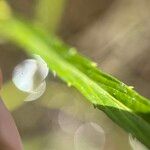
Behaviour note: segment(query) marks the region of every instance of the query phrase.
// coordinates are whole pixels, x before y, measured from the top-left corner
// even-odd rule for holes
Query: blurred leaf
[[[37,4],[36,3],[35,16],[35,23],[42,27],[43,27],[49,31],[51,32],[49,33],[54,33],[56,30],[60,21],[65,5],[66,0],[39,0]]]
[[[8,19],[9,19],[9,18],[11,15],[11,11],[9,7],[5,1],[6,0],[0,0],[0,21],[2,21]]]
[[[115,78],[108,75],[97,69],[96,64],[92,62],[86,58],[82,56],[77,53],[75,48],[71,48],[63,43],[59,40],[54,37],[49,37],[44,33],[31,25],[19,20],[15,18],[13,18],[7,21],[0,23],[1,33],[6,36],[11,40],[15,42],[26,50],[27,53],[31,55],[36,54],[40,55],[47,63],[50,69],[56,72],[61,79],[66,82],[69,86],[73,86],[77,88],[95,107],[100,109],[104,111],[108,116],[120,126],[129,132],[148,147],[150,148],[150,141],[149,143],[150,135],[150,124],[139,115],[139,113],[143,115],[149,115],[150,111],[150,101],[136,93],[131,87],[126,85],[120,81]]]
[[[2,89],[1,94],[1,95],[3,99],[5,104],[10,111],[12,111],[19,107],[20,106],[24,103],[24,101],[26,94],[20,91],[16,88],[12,82],[8,82],[6,83],[5,83]]]

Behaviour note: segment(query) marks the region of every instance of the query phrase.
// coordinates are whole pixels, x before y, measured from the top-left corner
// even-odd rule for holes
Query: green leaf
[[[143,143],[150,148],[150,141],[149,143],[150,135],[150,125],[148,121],[150,110],[150,101],[147,99],[141,96],[130,87],[113,77],[109,75],[104,73],[96,67],[96,64],[76,52],[75,48],[71,48],[56,38],[47,36],[46,33],[43,32],[29,24],[19,20],[15,18],[13,18],[0,23],[0,31],[3,36],[5,36],[19,45],[30,55],[37,54],[41,56],[47,63],[50,69],[56,72],[60,78],[64,81],[69,85],[71,85],[80,91],[93,105],[99,109],[103,110],[108,116],[120,126],[130,133]]]

